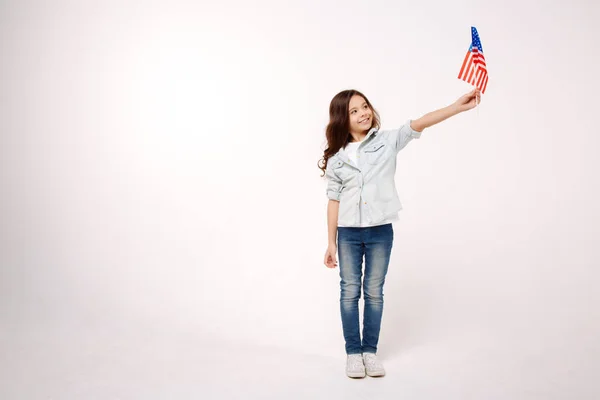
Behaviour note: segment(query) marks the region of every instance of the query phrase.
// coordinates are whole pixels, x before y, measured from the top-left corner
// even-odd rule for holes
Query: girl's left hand
[[[455,102],[455,106],[458,108],[459,112],[467,111],[473,108],[481,102],[481,91],[477,88],[462,96]]]

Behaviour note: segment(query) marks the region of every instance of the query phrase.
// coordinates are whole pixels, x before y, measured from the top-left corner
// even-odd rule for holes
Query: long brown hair
[[[335,154],[350,141],[351,137],[350,131],[349,105],[351,98],[355,95],[361,96],[365,101],[372,112],[373,116],[371,128],[374,127],[380,128],[380,118],[378,113],[373,107],[365,95],[356,90],[344,90],[334,96],[330,103],[329,111],[330,119],[326,129],[327,148],[324,151],[324,155],[318,162],[318,166],[323,172],[324,177],[329,158]]]

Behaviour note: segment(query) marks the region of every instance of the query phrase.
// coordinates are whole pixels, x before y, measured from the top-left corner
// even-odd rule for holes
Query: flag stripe
[[[481,83],[485,76],[485,72],[483,70],[479,70],[478,73],[477,85],[480,89],[481,87]]]
[[[473,80],[474,71],[475,73],[475,65],[472,65],[469,76],[468,80],[471,84]]]
[[[460,79],[464,79],[462,77],[464,70],[465,72],[465,67],[470,60],[471,54],[468,50],[466,54],[461,68],[459,74],[458,78]]]

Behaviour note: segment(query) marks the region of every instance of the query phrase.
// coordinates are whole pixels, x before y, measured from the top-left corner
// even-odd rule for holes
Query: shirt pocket
[[[386,159],[390,152],[390,147],[387,143],[379,142],[365,147],[364,151],[366,155],[367,162],[370,164],[378,164],[382,162]]]
[[[347,166],[345,166],[345,163],[341,160],[337,160],[333,163],[332,167],[336,175],[341,179],[343,184],[347,183],[347,179],[349,178],[349,172]]]

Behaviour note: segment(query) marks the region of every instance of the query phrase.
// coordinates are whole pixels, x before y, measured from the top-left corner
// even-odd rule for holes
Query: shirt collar
[[[367,141],[371,136],[376,137],[378,132],[378,128],[374,127],[372,128],[371,128],[367,134],[367,135],[363,141],[360,141],[361,145]],[[348,163],[349,159],[343,150],[342,148],[335,154],[344,161]]]
[[[363,141],[363,142],[367,140],[371,135],[376,136],[377,132],[378,132],[378,128],[376,127],[372,127],[374,128],[371,128],[367,134],[367,135]]]
[[[376,136],[378,131],[378,128],[376,127],[374,127],[370,129],[365,137],[360,143],[366,143],[367,140],[372,136]]]

